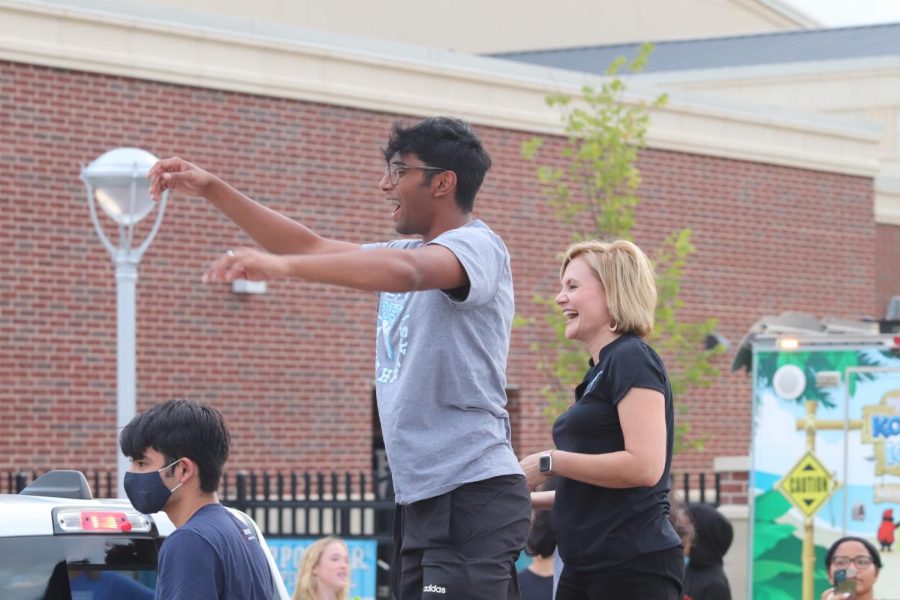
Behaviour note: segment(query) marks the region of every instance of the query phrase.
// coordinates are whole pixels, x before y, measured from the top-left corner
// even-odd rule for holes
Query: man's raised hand
[[[178,157],[172,157],[157,161],[149,171],[148,176],[150,183],[150,193],[154,200],[158,200],[164,191],[171,190],[187,195],[196,196],[205,196],[206,191],[217,178],[213,175],[193,164]]]
[[[229,250],[222,256],[212,263],[202,279],[204,283],[232,282],[237,279],[244,279],[258,281],[264,281],[287,278],[289,271],[288,259],[284,256],[279,256],[263,251],[251,248],[238,248],[234,250]]]

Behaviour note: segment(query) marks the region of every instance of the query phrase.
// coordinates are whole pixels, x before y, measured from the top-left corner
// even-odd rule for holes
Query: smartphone
[[[848,569],[839,569],[834,572],[834,591],[836,594],[841,593],[847,593],[851,594],[850,598],[855,598],[856,586],[856,577],[857,573],[855,569],[852,568]]]

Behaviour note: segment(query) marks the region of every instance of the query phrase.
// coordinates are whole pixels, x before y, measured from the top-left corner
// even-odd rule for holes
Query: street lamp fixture
[[[100,241],[108,251],[115,266],[117,289],[117,432],[121,430],[136,415],[136,293],[137,267],[143,255],[156,235],[161,224],[169,192],[163,192],[156,219],[146,239],[135,247],[134,226],[152,212],[156,204],[150,196],[147,172],[158,161],[155,156],[141,149],[126,147],[106,152],[82,169],[80,176],[86,187],[90,215]],[[118,497],[125,498],[123,479],[129,465],[127,458],[118,450],[118,443],[115,450],[117,458],[117,483]],[[114,244],[108,237],[98,216],[97,205],[118,227],[118,243]]]

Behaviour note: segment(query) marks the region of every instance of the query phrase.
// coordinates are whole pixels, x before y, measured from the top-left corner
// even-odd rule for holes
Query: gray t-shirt
[[[440,290],[379,294],[376,348],[376,390],[380,420],[398,504],[407,504],[440,495],[467,483],[502,475],[523,473],[511,448],[509,418],[506,410],[505,372],[514,308],[514,300],[509,256],[503,240],[478,219],[442,234],[429,243],[446,247],[456,256],[468,275],[470,287],[465,300],[455,300]],[[363,247],[415,248],[424,245],[421,240],[405,239]]]

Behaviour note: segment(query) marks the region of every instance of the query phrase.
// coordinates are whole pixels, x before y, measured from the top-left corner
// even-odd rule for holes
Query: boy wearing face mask
[[[158,577],[155,592],[156,600],[270,600],[275,593],[266,558],[254,532],[230,513],[220,503],[216,492],[229,451],[230,435],[221,414],[213,408],[186,400],[173,400],[156,406],[137,416],[122,430],[119,441],[122,452],[133,461],[124,481],[126,493],[133,506],[144,514],[164,511],[177,529],[162,544],[158,560]]]

